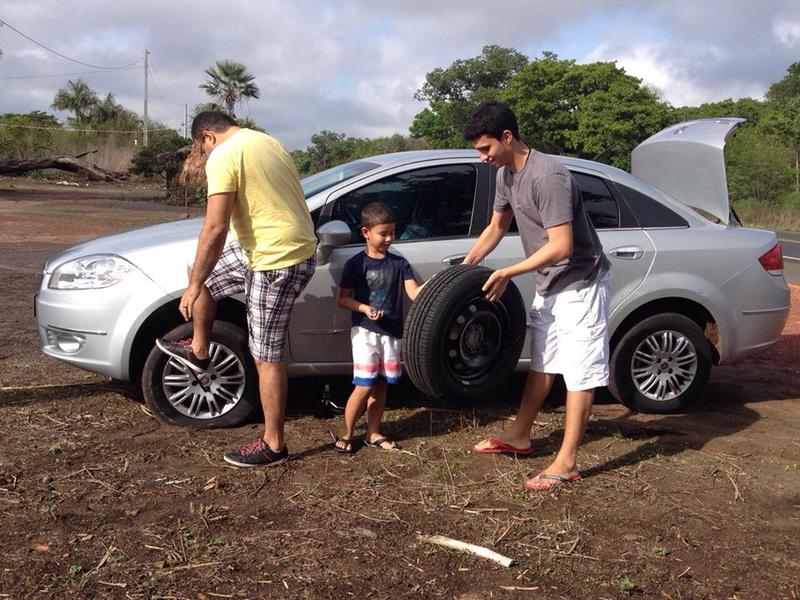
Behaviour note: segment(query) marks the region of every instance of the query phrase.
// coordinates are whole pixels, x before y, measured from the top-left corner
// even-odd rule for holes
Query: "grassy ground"
[[[744,225],[774,231],[800,231],[800,205],[764,205],[748,202],[734,204],[734,209]]]

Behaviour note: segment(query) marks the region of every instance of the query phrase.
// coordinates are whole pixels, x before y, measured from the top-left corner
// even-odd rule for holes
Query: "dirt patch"
[[[660,417],[632,414],[615,403],[597,405],[580,458],[585,479],[551,494],[535,495],[522,490],[522,477],[546,464],[558,446],[564,413],[556,398],[535,427],[535,456],[524,459],[471,455],[467,449],[485,434],[502,429],[514,412],[512,401],[463,407],[431,406],[407,385],[391,393],[387,430],[408,452],[393,453],[367,448],[348,458],[332,452],[329,431],[340,423],[314,414],[313,381],[292,381],[287,432],[294,461],[270,471],[226,468],[220,454],[258,437],[258,423],[224,431],[195,431],[166,426],[146,414],[129,388],[44,357],[39,351],[31,308],[43,259],[53,252],[91,236],[182,217],[182,208],[165,207],[145,199],[129,202],[124,190],[113,198],[51,187],[12,191],[0,180],[0,271],[4,287],[0,320],[0,458],[0,597],[193,598],[627,598],[796,598],[800,592],[800,399],[800,292],[794,288],[791,319],[779,344],[743,364],[716,369],[700,403],[687,414]],[[440,534],[489,547],[516,560],[511,568],[421,542],[417,534]]]

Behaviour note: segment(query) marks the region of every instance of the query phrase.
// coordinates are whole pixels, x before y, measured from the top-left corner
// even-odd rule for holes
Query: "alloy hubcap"
[[[679,332],[670,330],[655,332],[643,340],[634,351],[631,363],[631,372],[633,380],[639,392],[649,399],[657,401],[666,401],[677,397],[688,389],[694,380],[697,372],[698,360],[696,349],[689,339]]]
[[[176,411],[185,416],[197,419],[209,419],[218,417],[227,413],[240,401],[244,393],[246,379],[244,366],[235,353],[225,346],[212,341],[209,351],[210,362],[207,373],[197,373],[176,359],[171,357],[165,366],[162,378],[163,389],[167,399]]]

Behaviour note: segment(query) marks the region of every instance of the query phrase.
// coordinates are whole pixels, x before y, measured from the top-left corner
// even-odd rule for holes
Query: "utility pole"
[[[144,108],[143,131],[143,147],[148,147],[148,60],[149,50],[145,49],[144,66]]]
[[[185,103],[184,118],[184,138],[188,138],[189,137],[188,132],[188,103]]]

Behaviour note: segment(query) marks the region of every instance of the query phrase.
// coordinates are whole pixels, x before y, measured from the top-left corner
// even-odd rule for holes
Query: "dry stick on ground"
[[[505,567],[509,567],[514,564],[514,560],[484,547],[438,535],[429,536],[418,534],[418,539],[425,542],[466,552],[491,560]]]

